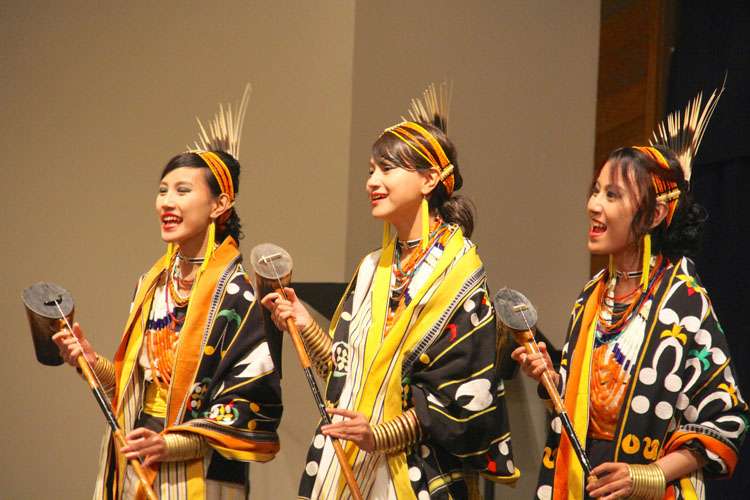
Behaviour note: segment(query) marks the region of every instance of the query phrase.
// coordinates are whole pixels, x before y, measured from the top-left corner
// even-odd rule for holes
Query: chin
[[[589,242],[587,246],[589,253],[593,254],[594,255],[607,255],[610,253],[609,252],[602,248],[601,245],[595,244],[596,243],[593,244]]]

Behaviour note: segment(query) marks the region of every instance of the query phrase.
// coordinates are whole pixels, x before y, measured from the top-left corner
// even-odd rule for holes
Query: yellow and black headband
[[[219,155],[210,151],[203,151],[199,152],[196,152],[204,161],[208,166],[217,181],[222,193],[228,195],[230,202],[234,202],[235,198],[235,191],[230,170],[229,169]]]
[[[652,173],[651,180],[656,193],[656,197],[658,201],[666,203],[668,210],[666,218],[668,227],[671,223],[676,210],[681,192],[676,182],[664,179]],[[669,164],[663,154],[657,148],[650,146],[633,146],[633,148],[644,154],[657,164],[661,169],[670,170]]]
[[[454,190],[455,184],[455,178],[453,172],[454,168],[444,151],[438,140],[427,129],[415,122],[409,121],[405,121],[384,130],[384,133],[391,133],[407,145],[422,157],[430,164],[431,168],[437,171],[448,195],[451,196]],[[429,144],[430,148],[428,148],[419,140],[419,136]]]

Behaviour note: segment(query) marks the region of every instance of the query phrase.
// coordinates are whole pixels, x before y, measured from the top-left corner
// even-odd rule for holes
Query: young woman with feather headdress
[[[588,282],[574,305],[560,368],[555,377],[577,436],[585,444],[595,477],[585,478],[566,435],[561,433],[559,420],[553,420],[544,452],[536,498],[557,500],[591,498],[692,499],[705,497],[703,477],[727,477],[733,472],[748,425],[748,408],[737,386],[727,342],[705,289],[701,284],[691,258],[697,251],[705,213],[692,199],[690,191],[690,169],[706,125],[722,91],[716,91],[702,109],[700,95],[688,105],[683,116],[675,112],[656,132],[649,146],[617,148],[595,173],[587,206],[590,223],[588,246],[592,253],[610,256],[610,265]],[[522,348],[512,353],[526,374],[536,379],[553,366],[542,343],[541,354],[526,355]]]
[[[118,449],[109,431],[103,441],[100,469],[94,499],[141,499],[143,492],[126,460],[140,459],[160,499],[246,498],[249,471],[245,462],[271,460],[280,447],[276,431],[282,412],[279,375],[256,297],[243,268],[237,242],[242,235],[234,201],[239,188],[240,165],[238,161],[241,130],[249,95],[248,85],[238,108],[222,109],[206,131],[203,127],[195,149],[172,158],[163,169],[155,202],[162,238],[169,245],[166,253],[140,278],[121,342],[112,362],[95,351],[78,324],[53,336],[63,357],[72,365],[83,354],[108,392],[118,422],[128,445]]]
[[[285,329],[285,320],[293,317],[321,375],[327,378],[326,396],[334,422],[315,430],[299,489],[300,498],[329,499],[350,498],[329,437],[345,440],[345,451],[364,497],[376,499],[479,498],[477,479],[481,475],[497,481],[513,482],[520,474],[514,466],[502,382],[497,378],[495,316],[487,291],[485,270],[469,237],[474,226],[470,202],[454,193],[463,185],[454,146],[447,136],[447,87],[429,87],[422,100],[413,100],[410,119],[386,129],[373,145],[366,188],[373,216],[385,222],[382,248],[364,257],[340,302],[327,333],[315,323],[291,289],[287,289],[289,302],[274,292],[263,299],[278,327]]]

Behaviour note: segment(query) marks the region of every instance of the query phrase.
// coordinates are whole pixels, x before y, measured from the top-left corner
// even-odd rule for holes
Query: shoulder
[[[224,280],[220,280],[217,287],[217,291],[223,295],[225,302],[241,298],[246,301],[253,302],[256,298],[251,275],[247,273],[242,263],[239,261],[228,267]]]

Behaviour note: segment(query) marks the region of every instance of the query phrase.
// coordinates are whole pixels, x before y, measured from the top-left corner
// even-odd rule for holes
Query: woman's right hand
[[[549,370],[553,381],[557,386],[559,375],[554,370],[552,362],[547,350],[545,342],[538,342],[539,352],[537,353],[528,354],[523,346],[516,348],[511,354],[511,358],[515,360],[520,366],[523,372],[528,376],[540,383],[543,372]]]
[[[59,350],[60,354],[64,361],[73,366],[77,366],[77,359],[79,355],[83,354],[88,363],[93,366],[96,362],[98,356],[86,338],[78,322],[74,323],[72,332],[66,328],[54,334],[52,338]]]
[[[297,296],[292,288],[284,288],[284,292],[288,300],[283,297],[280,293],[274,292],[268,294],[261,300],[261,304],[271,312],[271,317],[275,325],[282,331],[287,331],[287,318],[293,318],[298,329],[302,330],[312,322],[312,317]]]

